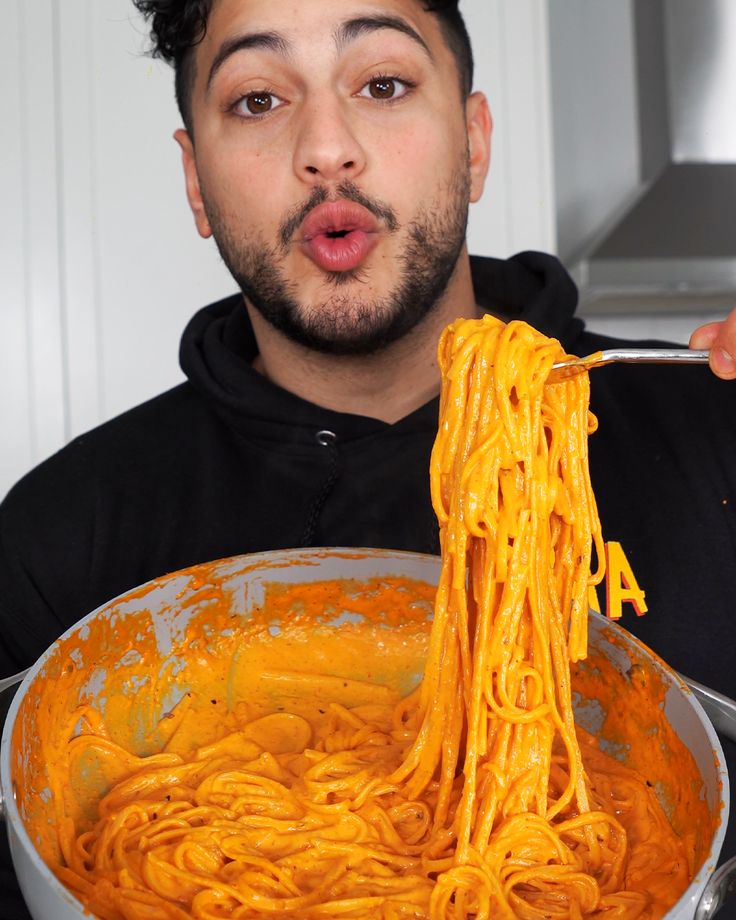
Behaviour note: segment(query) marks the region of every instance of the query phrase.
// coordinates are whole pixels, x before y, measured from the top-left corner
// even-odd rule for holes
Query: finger
[[[689,344],[691,348],[710,350],[709,362],[711,368],[716,375],[727,380],[736,379],[736,309],[724,321],[707,324],[696,329],[691,335]]]
[[[711,366],[716,374],[725,379],[736,379],[736,310],[734,308],[722,324],[713,343],[711,350]]]
[[[701,326],[694,330],[690,337],[689,346],[691,349],[704,350],[709,350],[713,345],[723,324],[722,322],[715,322]]]
[[[736,361],[729,350],[720,346],[716,345],[711,350],[709,362],[712,369],[715,374],[720,377],[727,380],[736,379]]]

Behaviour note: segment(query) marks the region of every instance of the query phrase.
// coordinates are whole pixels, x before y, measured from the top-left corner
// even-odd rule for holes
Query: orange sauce
[[[331,702],[351,708],[379,707],[389,711],[420,682],[435,588],[421,582],[394,578],[363,582],[329,581],[297,586],[270,583],[248,618],[233,612],[237,600],[210,568],[199,567],[180,593],[172,620],[177,639],[165,655],[147,612],[96,618],[83,632],[64,641],[38,679],[16,722],[16,751],[24,733],[32,732],[37,739],[34,756],[15,777],[27,830],[52,869],[64,863],[59,842],[93,825],[98,801],[110,788],[142,767],[140,760],[125,764],[95,748],[69,746],[69,737],[94,728],[140,758],[163,751],[189,758],[198,750],[255,722],[254,737],[239,740],[244,758],[264,747],[284,750],[283,724],[256,721],[271,713],[291,713],[309,723],[314,734]],[[651,918],[661,916],[689,883],[710,845],[715,823],[699,793],[703,784],[692,757],[663,715],[665,686],[651,669],[636,661],[626,679],[605,656],[595,651],[572,669],[574,688],[586,702],[601,705],[600,736],[603,746],[626,759],[632,770],[600,750],[599,741],[579,730],[587,771],[608,780],[599,784],[629,835],[630,863],[652,896]],[[668,835],[682,857],[679,865],[662,875],[648,867],[646,853],[653,836]],[[614,801],[621,783],[637,782],[648,805],[627,811]],[[680,841],[666,820],[651,821],[657,792]],[[150,588],[126,597],[119,607],[144,602]],[[103,680],[93,669],[103,661],[107,664]]]

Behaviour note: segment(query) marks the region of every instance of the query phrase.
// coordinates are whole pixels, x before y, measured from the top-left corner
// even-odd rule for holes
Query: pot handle
[[[731,740],[736,742],[736,701],[682,674],[678,674],[685,682],[703,708],[718,733]]]
[[[27,674],[29,669],[28,668],[9,677],[0,679],[0,695],[6,690],[20,683]],[[4,804],[2,792],[2,787],[0,784],[0,821],[4,820],[5,815],[4,808]],[[7,705],[2,707],[2,719],[4,722],[4,717],[7,710]],[[2,727],[0,724],[0,731]]]
[[[0,679],[0,693],[13,686],[19,683],[23,680],[30,669],[28,668],[8,677]]]
[[[730,897],[736,893],[736,856],[730,859],[714,872],[704,889],[694,915],[694,920],[710,920],[717,915],[721,908]]]

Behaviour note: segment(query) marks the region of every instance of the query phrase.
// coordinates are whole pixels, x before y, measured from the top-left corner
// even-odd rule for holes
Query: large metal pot
[[[75,898],[57,880],[38,853],[53,851],[53,804],[38,747],[45,731],[38,720],[52,708],[68,715],[83,698],[104,709],[112,674],[118,687],[127,665],[135,659],[136,649],[120,647],[120,624],[142,643],[154,643],[162,666],[157,671],[155,696],[144,686],[135,686],[140,719],[159,720],[161,700],[179,698],[188,688],[192,624],[202,623],[203,637],[223,627],[224,620],[210,617],[214,597],[228,615],[227,631],[246,625],[263,602],[266,586],[343,579],[354,581],[357,591],[369,578],[398,576],[436,585],[440,561],[432,556],[380,550],[327,549],[277,551],[228,559],[161,577],[100,607],[68,631],[32,666],[15,696],[4,727],[0,757],[1,788],[13,862],[28,907],[35,920],[82,920],[89,916]],[[720,743],[703,710],[679,678],[635,639],[600,616],[590,614],[590,659],[608,663],[610,686],[598,693],[576,694],[577,719],[636,766],[636,724],[627,727],[630,735],[623,747],[618,729],[608,738],[606,702],[631,691],[633,676],[645,674],[663,690],[663,707],[653,698],[652,709],[663,710],[674,742],[679,738],[691,754],[702,780],[701,789],[678,789],[678,769],[656,781],[664,804],[680,799],[681,815],[687,811],[687,797],[706,802],[709,820],[693,831],[701,836],[697,847],[702,863],[689,887],[667,916],[667,920],[692,920],[718,858],[728,821],[729,787]],[[420,677],[430,611],[411,630],[404,657],[385,679],[405,693]],[[353,612],[335,611],[321,626],[334,630],[339,641],[340,630],[354,628],[360,617]],[[362,679],[360,674],[341,674],[338,654],[333,664],[336,676]],[[367,656],[366,667],[375,670],[381,651]],[[638,740],[651,746],[651,723],[641,731],[649,736]],[[702,903],[697,917],[712,916]],[[379,630],[392,625],[388,622],[370,627]],[[269,627],[272,635],[280,631],[277,623]],[[665,745],[669,728],[658,739]],[[171,685],[162,690],[162,679]]]

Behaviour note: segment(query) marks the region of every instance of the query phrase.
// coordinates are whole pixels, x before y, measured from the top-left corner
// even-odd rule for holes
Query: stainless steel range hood
[[[579,265],[581,279],[591,289],[665,291],[715,292],[736,290],[736,0],[633,0],[634,50],[641,181],[641,191],[628,210],[591,245]]]

